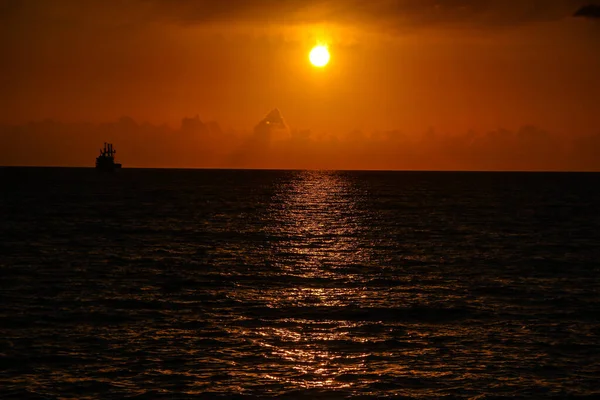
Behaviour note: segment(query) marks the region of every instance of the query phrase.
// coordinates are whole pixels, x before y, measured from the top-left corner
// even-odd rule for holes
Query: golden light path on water
[[[386,223],[385,204],[373,210],[370,188],[355,175],[343,172],[299,171],[282,176],[275,185],[261,221],[264,237],[261,265],[247,270],[250,280],[236,283],[236,289],[230,295],[242,312],[235,322],[226,325],[229,336],[239,341],[239,347],[230,351],[234,360],[254,360],[253,371],[236,371],[269,393],[276,394],[297,390],[374,394],[383,392],[408,395],[416,390],[435,395],[437,379],[450,374],[450,353],[439,350],[430,336],[447,337],[466,334],[451,326],[428,329],[428,321],[454,317],[451,310],[448,316],[444,315],[444,303],[455,297],[456,281],[452,280],[452,286],[441,288],[431,274],[418,275],[418,266],[424,264],[408,254],[403,257],[416,268],[404,271],[394,267],[400,259],[382,257],[381,254],[415,252],[413,244],[403,242],[402,236],[382,234],[376,230]],[[406,222],[402,227],[408,236],[413,228]]]
[[[340,268],[362,263],[368,259],[368,249],[360,245],[359,232],[363,227],[362,214],[355,202],[357,195],[356,190],[344,176],[333,172],[324,172],[304,171],[295,180],[282,186],[272,204],[272,219],[274,223],[270,225],[270,232],[288,240],[278,241],[272,251],[274,256],[272,261],[291,275],[299,275],[303,277],[328,278],[347,278],[347,274],[341,275],[337,272]]]
[[[281,269],[282,278],[297,278],[300,284],[293,287],[283,287],[271,298],[270,307],[296,310],[301,314],[305,312],[310,313],[311,307],[342,307],[360,301],[364,296],[360,288],[344,287],[349,278],[348,267],[362,264],[369,259],[368,249],[361,246],[357,238],[362,227],[361,214],[355,201],[359,193],[345,177],[337,173],[304,171],[296,179],[281,186],[272,203],[270,233],[284,239],[275,241],[270,261],[273,267]],[[272,328],[260,328],[258,342],[267,352],[291,366],[295,374],[284,376],[266,373],[265,378],[284,381],[297,387],[337,389],[351,387],[352,383],[335,380],[341,376],[350,376],[364,371],[366,353],[356,352],[345,354],[339,351],[328,350],[327,342],[352,341],[348,328],[357,323],[347,321],[301,318],[290,314],[290,327]]]

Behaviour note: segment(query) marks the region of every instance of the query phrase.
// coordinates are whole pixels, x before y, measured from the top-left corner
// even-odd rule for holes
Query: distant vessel
[[[115,153],[116,155],[116,150],[114,150],[112,144],[104,142],[104,148],[100,150],[100,155],[96,159],[96,169],[104,171],[109,171],[111,172],[121,168],[122,165],[119,163],[115,163],[114,158]]]

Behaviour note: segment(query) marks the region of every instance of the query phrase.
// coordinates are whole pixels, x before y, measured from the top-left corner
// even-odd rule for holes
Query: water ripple
[[[0,398],[210,398],[214,397],[343,398],[354,396],[487,399],[516,397],[591,398],[600,394],[598,382],[600,347],[599,217],[593,204],[600,204],[598,174],[477,174],[293,171],[179,171],[125,170],[107,177],[86,169],[21,169],[17,175],[28,179],[9,179],[9,190],[0,201],[0,272]]]

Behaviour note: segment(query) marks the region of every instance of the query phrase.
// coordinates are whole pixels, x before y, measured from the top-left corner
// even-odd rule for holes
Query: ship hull
[[[113,172],[117,170],[121,169],[122,165],[123,164],[111,162],[103,160],[97,160],[95,168],[100,171]]]

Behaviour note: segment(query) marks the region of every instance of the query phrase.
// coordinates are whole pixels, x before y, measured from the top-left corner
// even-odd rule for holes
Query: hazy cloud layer
[[[118,159],[126,167],[226,168],[360,169],[409,170],[577,170],[600,171],[600,134],[592,135],[559,136],[532,126],[526,126],[514,131],[501,129],[488,132],[469,132],[459,135],[449,135],[431,130],[420,133],[408,133],[396,130],[388,131],[365,132],[358,130],[339,135],[318,133],[287,128],[288,134],[284,136],[269,133],[263,119],[252,132],[224,131],[217,122],[202,122],[199,117],[184,118],[179,128],[138,123],[127,116],[116,122],[103,124],[67,124],[50,121],[38,122],[15,126],[0,126],[0,146],[3,150],[0,160],[0,165],[23,165],[92,166],[99,149],[105,141],[112,142],[117,150]],[[282,129],[275,123],[274,132]]]

